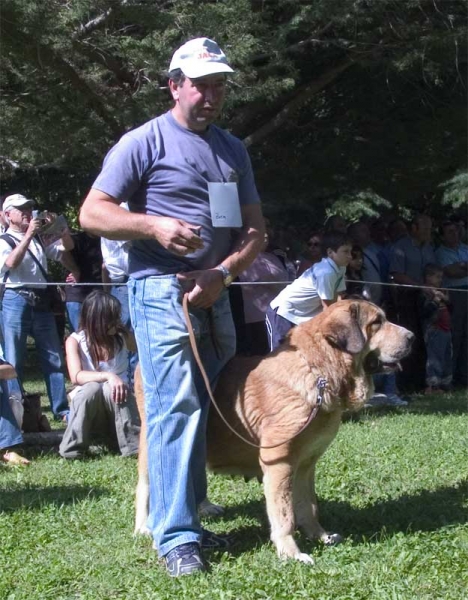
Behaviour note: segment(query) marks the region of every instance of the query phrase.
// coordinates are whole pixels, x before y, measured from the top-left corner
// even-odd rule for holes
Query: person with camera
[[[20,194],[14,194],[4,198],[3,211],[9,226],[6,232],[0,236],[0,274],[3,284],[3,297],[2,302],[4,329],[5,358],[15,369],[20,380],[23,381],[27,339],[28,335],[34,338],[53,414],[56,419],[66,420],[69,410],[65,387],[64,362],[63,353],[51,304],[51,288],[47,286],[47,259],[59,261],[63,252],[73,249],[73,241],[67,230],[58,241],[45,246],[39,235],[45,224],[50,226],[56,217],[51,213],[33,215],[34,201]],[[12,382],[10,388],[11,392],[18,392]]]

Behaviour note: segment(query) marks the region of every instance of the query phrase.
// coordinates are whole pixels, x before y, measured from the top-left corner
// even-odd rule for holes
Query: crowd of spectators
[[[234,317],[249,311],[253,302],[262,295],[263,312],[285,286],[280,283],[302,275],[323,257],[322,240],[331,230],[346,233],[352,244],[351,251],[352,257],[346,273],[346,295],[356,295],[382,306],[390,320],[411,330],[417,336],[414,348],[395,381],[389,376],[376,378],[377,389],[384,396],[394,396],[398,393],[423,392],[428,394],[457,387],[467,387],[468,253],[465,222],[454,215],[436,226],[429,215],[417,214],[408,222],[399,217],[392,217],[363,220],[348,223],[342,216],[331,215],[321,228],[287,227],[269,228],[268,247],[263,254],[281,253],[283,263],[283,272],[276,282],[265,287],[260,286],[244,287],[249,278],[241,275],[243,306],[236,299]],[[245,346],[242,323],[237,325],[238,353],[257,354],[257,349]],[[441,337],[451,340],[444,345],[445,354],[433,351]],[[239,297],[239,292],[231,288],[231,297]],[[290,265],[296,265],[295,274],[291,277]],[[432,276],[434,270],[440,274],[440,280]],[[255,271],[255,261],[249,271]]]
[[[436,228],[428,215],[418,214],[409,222],[396,218],[380,218],[349,223],[337,214],[329,217],[321,228],[306,229],[304,233],[292,226],[274,228],[268,219],[264,248],[250,267],[237,278],[239,285],[230,286],[230,298],[237,335],[237,354],[265,355],[272,349],[268,337],[266,314],[288,284],[300,278],[311,276],[326,254],[322,244],[335,231],[345,236],[351,250],[344,283],[340,284],[340,297],[361,297],[382,306],[391,320],[413,331],[417,337],[413,351],[396,380],[394,375],[376,376],[377,397],[389,405],[403,393],[423,391],[427,394],[460,386],[467,387],[468,249],[464,222],[454,217],[446,220]],[[68,401],[73,402],[66,394],[63,347],[67,334],[85,340],[81,315],[83,303],[98,290],[109,292],[119,302],[122,324],[131,332],[127,290],[129,242],[106,240],[81,231],[73,231],[50,247],[43,247],[35,240],[42,224],[30,216],[34,202],[16,193],[0,213],[3,234],[8,233],[20,247],[24,236],[29,242],[17,258],[20,270],[10,258],[16,249],[6,237],[0,238],[0,265],[4,290],[1,317],[7,320],[7,327],[0,323],[0,349],[3,368],[1,421],[8,424],[1,428],[0,443],[6,457],[18,462],[18,454],[6,450],[21,442],[21,430],[14,426],[14,416],[6,405],[8,395],[22,387],[17,381],[24,378],[24,350],[28,334],[34,338],[51,405],[53,416],[66,422],[70,419]],[[63,269],[62,310],[34,306],[25,295],[33,288],[36,294],[48,282],[47,259],[60,260]],[[131,391],[138,356],[136,348],[124,346],[128,368],[122,379]],[[77,439],[76,409],[67,439]],[[67,455],[81,455],[90,442],[88,434],[81,447]],[[100,389],[90,398],[109,398],[113,393]],[[80,415],[80,432],[87,417]],[[33,253],[43,267],[37,265]],[[78,383],[74,372],[72,381]]]

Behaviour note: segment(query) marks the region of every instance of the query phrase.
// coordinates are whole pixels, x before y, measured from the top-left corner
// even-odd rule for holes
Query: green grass
[[[398,412],[365,413],[344,423],[333,445],[319,464],[317,487],[321,499],[321,524],[344,535],[344,544],[329,548],[308,541],[298,534],[300,548],[314,556],[315,566],[279,561],[270,542],[261,486],[256,482],[209,475],[210,499],[227,507],[224,518],[207,523],[215,532],[237,530],[239,543],[231,553],[213,552],[207,555],[210,573],[174,580],[167,578],[148,538],[133,538],[133,497],[136,480],[136,461],[106,454],[85,461],[67,462],[52,451],[33,455],[33,464],[27,468],[0,466],[0,542],[2,558],[0,600],[208,599],[212,600],[289,599],[468,599],[468,422],[466,394],[460,393],[428,398],[415,396],[409,407]],[[26,387],[37,390],[40,382],[34,380]]]

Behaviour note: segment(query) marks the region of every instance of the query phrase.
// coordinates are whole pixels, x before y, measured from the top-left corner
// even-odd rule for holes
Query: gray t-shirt
[[[129,273],[136,278],[214,267],[228,255],[232,244],[233,229],[212,226],[207,182],[237,182],[240,206],[259,202],[250,160],[242,141],[212,124],[205,133],[196,133],[180,126],[169,111],[125,135],[109,152],[105,159],[102,170],[92,187],[123,201],[127,201],[131,212],[179,218],[201,228],[201,236],[204,241],[204,248],[184,257],[179,257],[167,251],[156,240],[133,240],[129,256]]]
[[[428,243],[418,246],[410,236],[405,236],[397,241],[391,248],[390,255],[390,265],[389,269],[390,273],[398,273],[406,275],[418,283],[423,283],[423,275],[424,267],[429,263],[436,263],[433,247]]]

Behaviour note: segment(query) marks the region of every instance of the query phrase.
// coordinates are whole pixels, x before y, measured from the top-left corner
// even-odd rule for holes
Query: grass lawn
[[[315,566],[279,561],[268,538],[268,528],[261,487],[256,481],[209,476],[210,499],[227,507],[224,518],[206,523],[216,532],[237,530],[239,542],[231,553],[217,551],[207,554],[210,573],[173,580],[166,576],[148,538],[133,538],[133,497],[136,480],[136,461],[106,454],[82,461],[66,462],[53,450],[33,455],[30,467],[0,466],[0,541],[2,554],[0,600],[85,600],[196,599],[223,600],[283,599],[468,599],[468,420],[466,392],[429,397],[414,396],[409,407],[395,412],[362,413],[358,418],[345,422],[332,446],[319,464],[317,480],[323,526],[344,535],[344,544],[327,548],[298,536],[300,548],[314,556]],[[29,391],[43,389],[37,379],[27,384]]]

